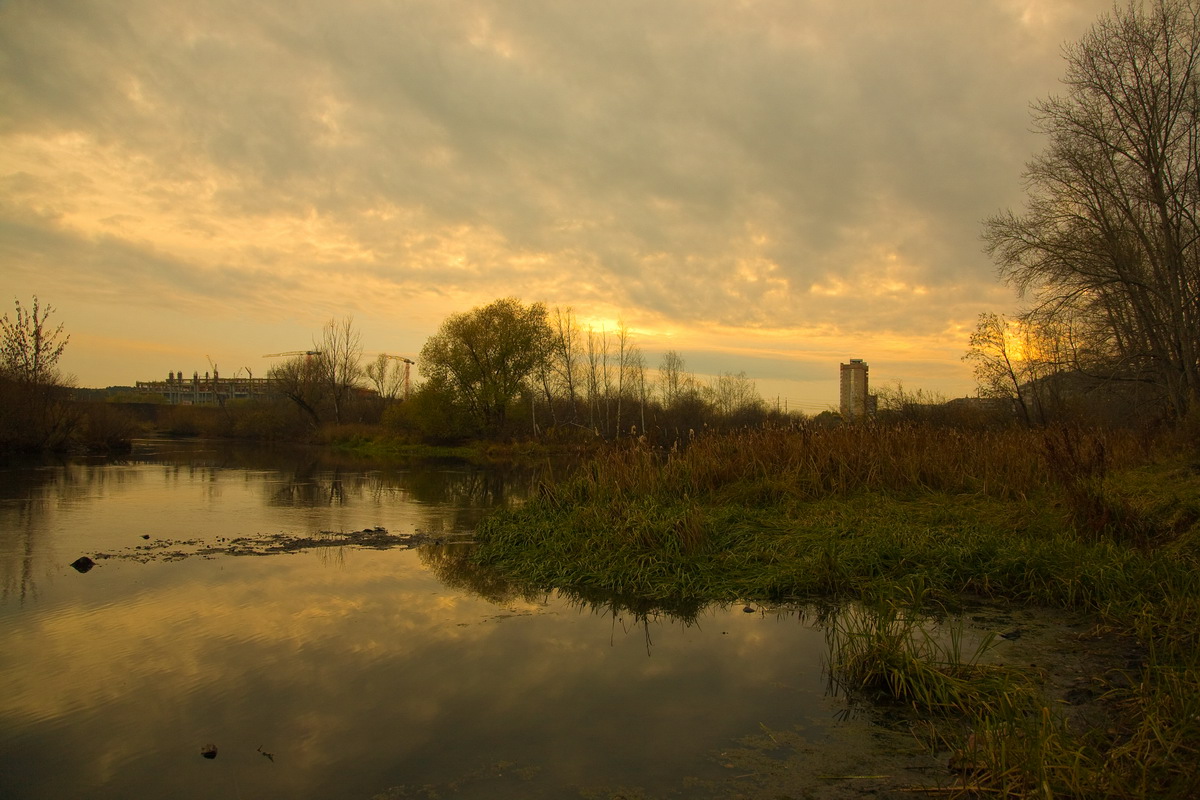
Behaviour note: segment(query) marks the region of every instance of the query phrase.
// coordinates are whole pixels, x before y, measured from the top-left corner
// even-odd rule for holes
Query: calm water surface
[[[463,561],[464,545],[423,546],[417,549],[320,548],[261,557],[201,552],[232,539],[383,527],[394,533],[469,533],[488,508],[522,499],[538,476],[451,464],[385,468],[327,461],[315,454],[257,451],[226,445],[145,441],[122,461],[84,461],[0,470],[0,566],[3,576],[0,666],[0,796],[7,798],[192,798],[607,797],[634,786],[641,797],[730,796],[730,785],[754,786],[735,757],[748,742],[768,736],[792,759],[808,754],[816,785],[818,772],[856,770],[841,743],[880,735],[827,692],[824,633],[803,614],[715,606],[686,621],[553,595],[525,596]],[[82,554],[97,559],[97,567],[82,575],[68,565]],[[200,749],[216,744],[217,759],[201,758]]]

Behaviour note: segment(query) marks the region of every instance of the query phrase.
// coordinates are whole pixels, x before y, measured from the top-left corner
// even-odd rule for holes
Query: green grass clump
[[[930,632],[927,617],[910,605],[887,601],[872,606],[848,605],[826,626],[832,655],[831,676],[840,689],[855,694],[867,694],[877,701],[898,703],[927,714],[962,716],[982,713],[1011,715],[1037,707],[1041,696],[1037,685],[1029,675],[1009,667],[982,662],[982,656],[996,644],[993,636],[985,637],[969,654],[964,651],[961,628],[953,628],[943,637]]]

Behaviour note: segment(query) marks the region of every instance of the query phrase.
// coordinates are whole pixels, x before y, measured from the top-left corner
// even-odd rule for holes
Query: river
[[[384,466],[302,450],[267,450],[222,443],[144,440],[126,457],[11,466],[0,471],[0,568],[3,576],[0,717],[0,796],[7,798],[443,798],[778,797],[784,785],[817,797],[869,794],[879,782],[861,765],[912,750],[912,737],[876,724],[830,690],[825,668],[826,637],[812,609],[717,605],[683,618],[555,594],[523,594],[465,561],[468,534],[490,508],[521,500],[537,483],[536,471],[486,469],[452,462]],[[378,529],[398,540],[330,546],[330,534]],[[85,572],[70,565],[84,555],[96,564]],[[921,783],[915,772],[898,782]]]

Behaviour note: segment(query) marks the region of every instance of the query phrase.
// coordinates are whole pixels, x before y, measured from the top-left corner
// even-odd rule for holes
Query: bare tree
[[[616,406],[614,432],[614,436],[620,436],[623,430],[623,404],[626,396],[629,361],[632,355],[631,335],[628,327],[619,319],[616,333],[617,367]]]
[[[1106,380],[1105,376],[1093,374],[1090,370],[1096,359],[1088,330],[1080,330],[1077,321],[1060,309],[1051,315],[1025,314],[1014,320],[992,313],[981,313],[963,360],[972,362],[980,397],[1011,399],[1022,422],[1044,424],[1064,412],[1069,388],[1075,391],[1094,388]]]
[[[642,434],[646,434],[646,407],[649,400],[649,386],[646,379],[646,362],[645,357],[640,347],[633,346],[627,360],[627,368],[629,375],[627,382],[635,399],[637,400],[639,413],[639,430]]]
[[[578,412],[578,393],[577,389],[580,354],[580,331],[571,308],[562,309],[556,307],[551,349],[552,355],[550,363],[558,385],[568,401],[570,408],[571,421],[576,421]]]
[[[1029,400],[1026,396],[1031,378],[1028,367],[1028,362],[1021,358],[1023,349],[1012,332],[1013,324],[1003,316],[992,313],[982,313],[979,318],[975,331],[971,334],[969,348],[963,359],[973,363],[978,390],[982,397],[1013,399],[1021,419],[1027,426],[1032,424]]]
[[[380,353],[364,368],[363,373],[380,397],[387,401],[394,401],[399,399],[404,388],[404,378],[405,368],[401,360],[386,353]]]
[[[331,402],[335,421],[339,423],[346,421],[350,402],[363,374],[361,362],[363,352],[359,333],[354,327],[352,317],[347,316],[341,320],[331,319],[324,326],[321,340],[318,346],[317,366]]]
[[[1152,382],[1179,415],[1195,404],[1200,385],[1200,103],[1200,5],[1194,0],[1155,0],[1143,6],[1134,4],[1102,17],[1081,41],[1065,49],[1067,94],[1035,104],[1035,123],[1049,138],[1049,147],[1026,168],[1029,197],[1023,214],[1004,213],[986,221],[985,240],[1003,278],[1036,301],[1032,313],[1045,317],[1062,313],[1085,319],[1098,338],[1091,343],[1093,352],[1107,352],[1113,377]]]
[[[587,365],[586,378],[589,409],[589,426],[595,430],[603,426],[603,434],[608,435],[609,401],[610,397],[611,379],[609,372],[609,357],[610,347],[607,334],[604,329],[597,333],[590,325],[587,330],[587,346],[586,355]]]
[[[674,350],[669,350],[663,356],[658,371],[663,406],[670,408],[677,403],[686,387],[687,383],[687,375],[685,371],[685,362],[682,356]]]
[[[753,381],[743,371],[735,374],[728,372],[721,373],[710,385],[705,393],[716,411],[727,418],[732,418],[740,412],[752,410],[760,410],[764,404]]]

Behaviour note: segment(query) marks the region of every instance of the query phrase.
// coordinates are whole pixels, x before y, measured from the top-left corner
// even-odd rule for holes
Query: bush
[[[296,406],[289,402],[281,400],[254,400],[252,401],[238,401],[227,406],[227,411],[232,420],[232,436],[239,438],[273,441],[290,440],[305,440],[311,436],[311,422]]]
[[[69,398],[69,389],[59,385],[21,383],[0,377],[0,452],[30,452],[43,450],[60,451],[69,447],[81,421],[81,411]]]
[[[428,381],[412,394],[408,401],[390,406],[384,413],[382,418],[384,427],[391,433],[411,437],[415,435],[433,442],[447,443],[458,442],[478,434],[478,429],[470,422],[470,417],[459,408],[454,393],[444,386],[434,381]]]
[[[158,425],[161,430],[169,435],[185,437],[192,436],[202,436],[219,437],[229,435],[233,426],[219,407],[180,405],[170,407],[160,416]]]
[[[132,446],[132,439],[142,431],[143,427],[135,415],[126,409],[107,403],[89,404],[84,415],[79,433],[79,442],[89,451],[116,452],[128,452]]]

